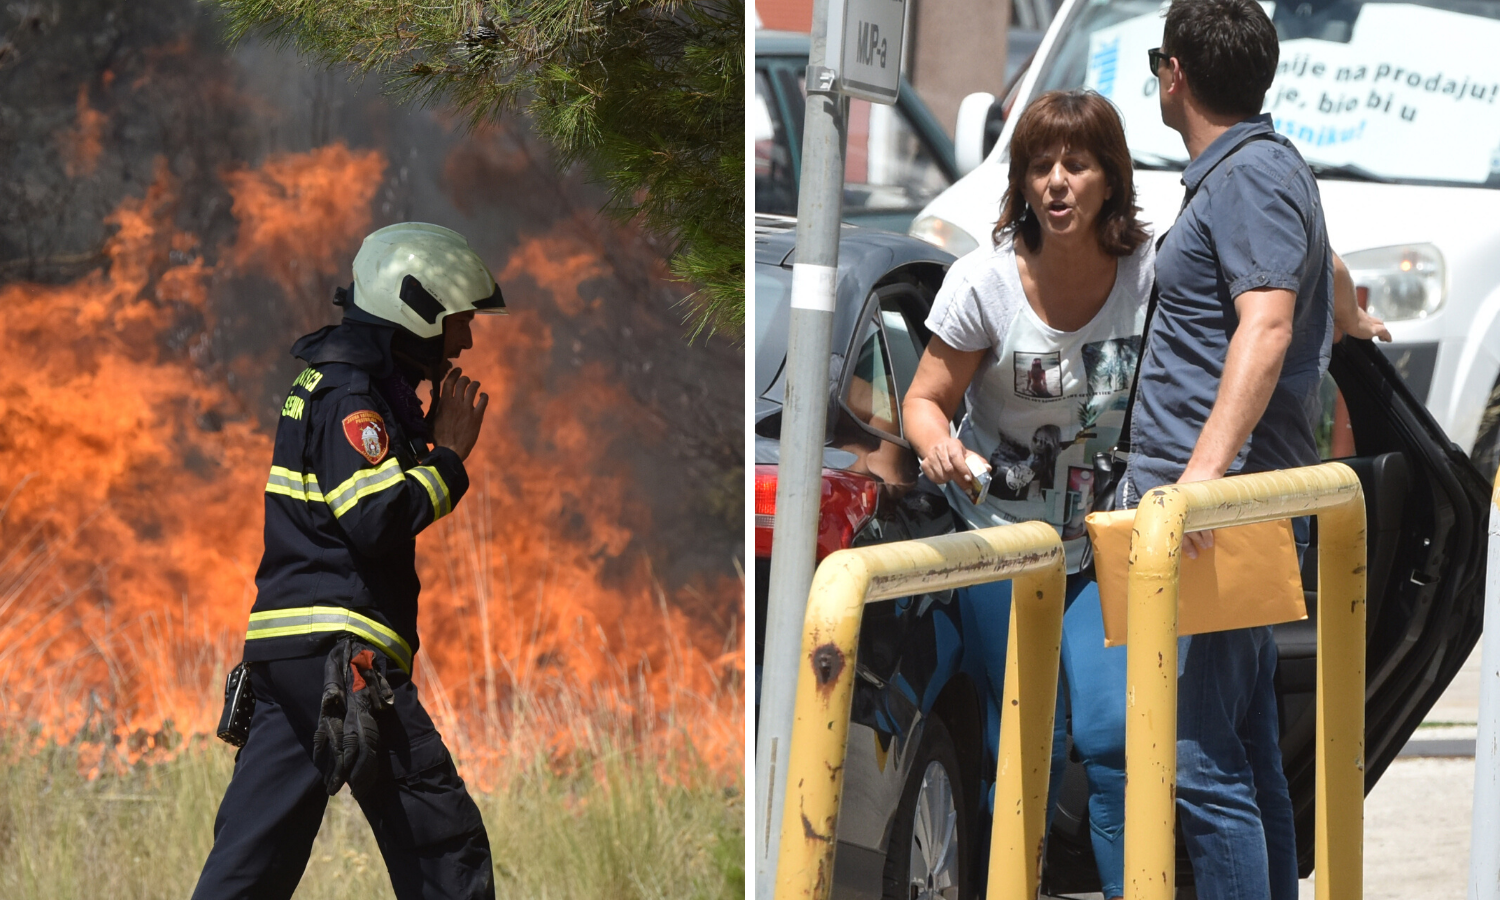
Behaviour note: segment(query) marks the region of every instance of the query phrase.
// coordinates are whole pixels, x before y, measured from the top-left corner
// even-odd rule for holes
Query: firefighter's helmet
[[[500,289],[488,269],[463,236],[445,227],[408,221],[384,227],[367,236],[353,263],[353,303],[344,302],[346,315],[357,309],[356,318],[372,317],[383,322],[397,325],[423,340],[442,336],[444,316],[469,310],[493,314],[506,312]]]

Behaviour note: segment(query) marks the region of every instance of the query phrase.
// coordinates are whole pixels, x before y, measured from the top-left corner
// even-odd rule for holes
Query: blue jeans
[[[1294,819],[1279,748],[1279,725],[1274,680],[1278,652],[1269,626],[1183,637],[1179,641],[1177,804],[1200,900],[1295,900],[1298,894]],[[1310,538],[1308,518],[1291,520],[1300,563]]]
[[[1277,651],[1270,627],[1262,627],[1179,638],[1178,755],[1177,801],[1200,900],[1297,900],[1298,886],[1294,820],[1279,748],[1279,723],[1274,685]],[[1105,648],[1097,584],[1075,575],[1068,578],[1060,664],[1072,713],[1073,738],[1088,774],[1091,841],[1105,899],[1123,895],[1123,858],[1126,647]],[[974,586],[957,592],[965,634],[965,669],[984,689],[987,760],[992,768],[996,756],[1008,634],[1011,589],[1009,581]],[[1048,811],[1049,826],[1065,762],[1063,693],[1058,693]],[[1292,519],[1300,563],[1309,540],[1308,518]]]
[[[1105,648],[1097,583],[1077,575],[1068,578],[1060,661],[1067,699],[1071,707],[1074,745],[1084,762],[1090,787],[1089,810],[1092,843],[1105,898],[1123,896],[1124,739],[1126,647]],[[964,624],[965,668],[985,695],[987,774],[992,772],[997,752],[1010,610],[1011,582],[1004,581],[960,589],[957,593]],[[1060,690],[1055,717],[1048,819],[1050,823],[1066,761],[1064,693]]]
[[[1274,679],[1277,651],[1269,626],[1181,637],[1179,644],[1177,771],[1177,806],[1200,900],[1295,900],[1298,892],[1294,822],[1287,784],[1282,770]]]

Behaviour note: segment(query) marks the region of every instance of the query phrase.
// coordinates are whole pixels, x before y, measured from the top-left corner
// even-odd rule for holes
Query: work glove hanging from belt
[[[394,694],[386,679],[375,667],[375,650],[353,639],[342,639],[336,643],[325,664],[325,680],[318,727],[314,735],[314,760],[322,773],[327,792],[331,797],[347,782],[353,791],[360,791],[375,779],[379,770],[380,736],[376,714],[393,706]]]

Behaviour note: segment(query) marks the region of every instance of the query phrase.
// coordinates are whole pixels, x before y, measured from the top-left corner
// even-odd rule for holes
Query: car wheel
[[[960,900],[968,897],[968,819],[964,809],[962,781],[957,756],[947,730],[939,719],[928,719],[917,756],[898,806],[887,854],[884,882],[884,900]]]

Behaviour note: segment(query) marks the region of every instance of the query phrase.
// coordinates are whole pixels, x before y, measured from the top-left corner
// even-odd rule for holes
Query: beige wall
[[[907,75],[948,134],[952,137],[959,104],[967,94],[978,91],[988,91],[999,96],[1004,88],[1006,43],[1010,16],[1010,0],[908,0],[910,26],[907,37]]]

